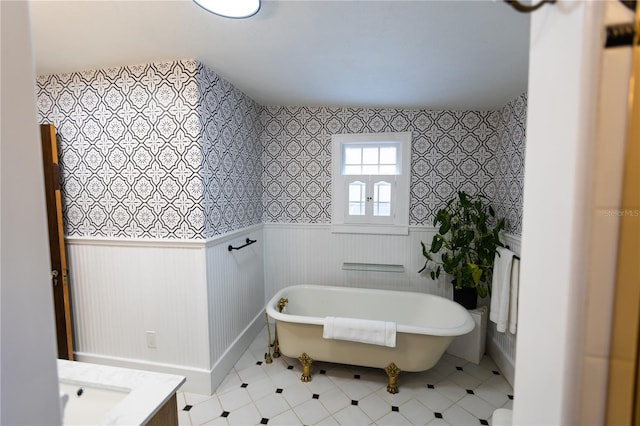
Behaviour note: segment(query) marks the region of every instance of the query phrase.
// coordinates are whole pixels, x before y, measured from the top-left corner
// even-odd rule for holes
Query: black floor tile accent
[[[354,374],[354,379],[360,379],[361,378],[359,374]]]
[[[437,418],[442,419],[443,417],[441,413],[437,412],[434,413],[436,419]]]
[[[500,375],[500,372],[496,370],[494,370],[491,372],[495,375]]]
[[[256,365],[262,365],[263,362],[262,361],[258,361],[257,360]]]
[[[470,389],[466,389],[467,394],[474,395],[474,391]]]
[[[261,419],[261,424],[267,424],[269,420],[270,419],[264,418]]]
[[[289,365],[288,364],[287,369],[289,369],[290,370],[294,368],[293,366]]]
[[[319,399],[320,395],[318,394],[313,394],[312,398],[315,399]]]
[[[283,392],[283,389],[281,388],[277,388],[276,391],[276,393],[280,393],[279,394]]]
[[[433,386],[435,385],[430,384],[429,385],[428,383],[427,388],[432,389],[436,388]]]
[[[242,383],[241,388],[245,388],[249,386],[248,385],[247,383]]]
[[[393,412],[399,412],[399,407],[395,406],[393,406],[391,407]]]
[[[320,370],[320,374],[324,374],[322,375],[326,374],[326,370],[322,369]]]
[[[480,419],[480,424],[483,425],[487,425],[487,426],[489,425],[488,421],[484,419]]]
[[[514,398],[514,396],[512,395],[507,395],[510,400],[513,400]]]
[[[459,366],[456,366],[456,370],[461,371],[463,371],[463,368]]]
[[[184,406],[183,411],[188,411],[193,407],[190,405],[185,405],[185,408]]]
[[[230,412],[226,411],[224,411],[221,413],[221,417],[225,417],[225,418],[229,416]]]
[[[358,401],[356,400],[352,400],[351,403],[351,405],[355,405],[356,407],[358,405]]]

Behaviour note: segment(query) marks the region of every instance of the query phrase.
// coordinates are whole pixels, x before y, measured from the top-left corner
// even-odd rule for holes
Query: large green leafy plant
[[[496,219],[495,211],[486,201],[485,197],[479,195],[471,196],[461,191],[436,213],[433,224],[438,228],[438,232],[433,238],[429,248],[421,241],[423,255],[426,259],[425,264],[419,272],[430,269],[430,275],[433,280],[439,277],[442,270],[454,277],[455,287],[459,289],[466,287],[476,288],[480,297],[486,297],[491,282],[496,248],[503,245],[499,238],[499,232],[504,228],[505,218]],[[436,260],[434,255],[441,253],[440,259]]]

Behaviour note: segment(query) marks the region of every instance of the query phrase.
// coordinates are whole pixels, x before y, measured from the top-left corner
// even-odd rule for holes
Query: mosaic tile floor
[[[391,396],[386,390],[387,378],[383,370],[344,365],[315,362],[311,368],[312,382],[306,383],[300,382],[301,368],[297,359],[282,357],[273,360],[272,364],[263,363],[267,337],[265,328],[256,338],[212,396],[199,395],[185,392],[178,392],[178,412],[180,425],[386,425],[492,425],[491,416],[496,407],[512,408],[513,390],[489,357],[485,355],[479,366],[446,353],[433,369],[420,373],[401,373],[398,379],[399,393]]]

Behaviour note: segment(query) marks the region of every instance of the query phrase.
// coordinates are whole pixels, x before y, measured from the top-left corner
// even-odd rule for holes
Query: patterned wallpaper
[[[259,106],[194,59],[57,75],[41,76],[37,79],[37,103],[40,123],[54,123],[58,131],[66,236],[130,237],[135,238],[204,238],[260,222],[262,215],[260,185],[256,185],[260,178]],[[213,172],[220,163],[227,174],[223,177]],[[232,212],[230,204],[239,204]]]
[[[131,237],[138,238],[207,238],[264,221],[290,223],[329,223],[331,219],[331,133],[413,131],[411,173],[410,225],[431,225],[435,211],[460,189],[485,195],[493,200],[499,213],[508,216],[508,231],[520,234],[521,224],[526,108],[525,93],[497,111],[443,111],[313,107],[262,107],[206,66],[195,59],[37,77],[39,122],[53,122],[58,130],[61,156],[60,160],[67,236]]]
[[[521,235],[522,225],[525,147],[526,141],[526,122],[527,94],[524,93],[511,101],[499,111],[499,119],[497,129],[499,144],[495,156],[497,164],[497,169],[495,179],[495,194],[493,198],[493,204],[498,215],[507,217],[506,231],[517,235]]]
[[[262,148],[260,141],[261,126],[260,117],[261,106],[214,72],[208,66],[198,63],[197,77],[200,94],[200,101],[198,109],[201,119],[202,133],[201,138],[204,160],[202,175],[205,187],[203,202],[205,218],[205,236],[210,237],[262,222],[262,184],[261,180],[263,171],[261,162]]]
[[[264,179],[264,194],[265,222],[329,223],[331,218],[331,134],[363,132],[413,131],[411,171],[410,225],[431,225],[435,211],[461,188],[471,193],[482,193],[492,199],[497,191],[494,179],[498,166],[494,157],[499,144],[497,128],[501,115],[496,111],[439,111],[380,109],[285,107],[266,107],[263,111]]]

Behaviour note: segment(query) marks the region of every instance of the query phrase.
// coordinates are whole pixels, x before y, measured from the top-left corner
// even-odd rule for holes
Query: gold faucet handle
[[[277,304],[277,308],[279,312],[283,312],[282,311],[288,302],[288,299],[286,298],[281,298]]]

